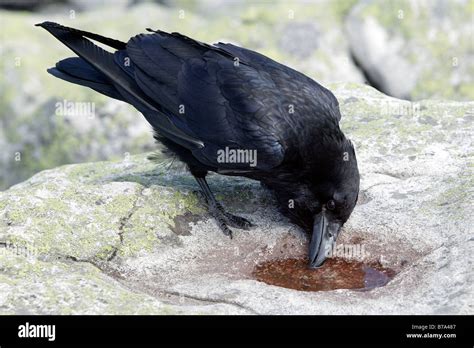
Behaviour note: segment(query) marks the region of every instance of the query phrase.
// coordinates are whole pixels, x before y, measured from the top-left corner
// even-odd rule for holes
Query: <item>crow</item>
[[[77,55],[57,62],[48,72],[58,78],[90,88],[109,97],[129,103],[142,113],[153,129],[155,139],[164,145],[168,154],[173,154],[185,163],[199,185],[208,206],[209,211],[225,234],[232,237],[230,227],[248,229],[254,225],[247,219],[228,213],[215,198],[206,181],[206,175],[211,172],[229,176],[240,176],[259,181],[273,192],[283,214],[310,234],[309,253],[309,268],[321,267],[332,249],[343,224],[347,221],[357,202],[360,180],[354,147],[339,128],[341,116],[338,101],[330,91],[303,74],[254,51],[227,43],[207,44],[178,33],[147,29],[148,33],[134,36],[127,43],[82,30],[67,27],[51,22],[35,24],[45,29]],[[96,45],[94,41],[112,48],[113,52]]]

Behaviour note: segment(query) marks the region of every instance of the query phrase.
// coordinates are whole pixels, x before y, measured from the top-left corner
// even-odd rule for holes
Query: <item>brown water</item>
[[[368,290],[386,285],[394,276],[395,272],[388,268],[384,268],[378,263],[365,263],[358,261],[339,258],[328,258],[321,268],[315,269],[309,269],[307,259],[302,258],[300,259],[282,259],[267,261],[257,265],[253,272],[253,276],[258,280],[268,284],[303,291],[325,291],[337,289],[347,289]]]

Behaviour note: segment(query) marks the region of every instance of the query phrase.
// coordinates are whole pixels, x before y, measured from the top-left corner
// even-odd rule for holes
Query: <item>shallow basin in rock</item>
[[[365,263],[357,260],[349,260],[335,257],[337,258],[330,258],[320,267],[316,269],[310,269],[308,266],[308,260],[304,258],[296,258],[280,259],[264,262],[256,266],[252,275],[258,280],[268,284],[303,291],[325,291],[339,289],[347,289],[368,290],[386,285],[395,275],[395,271],[389,268],[385,268],[378,262]]]

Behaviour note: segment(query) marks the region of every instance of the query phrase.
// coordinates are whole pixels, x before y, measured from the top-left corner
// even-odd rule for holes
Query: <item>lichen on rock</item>
[[[251,278],[255,264],[265,261],[306,255],[307,236],[278,213],[273,196],[256,182],[245,179],[211,175],[208,182],[227,209],[254,222],[257,226],[248,231],[235,230],[234,240],[224,236],[209,215],[192,177],[175,161],[163,158],[157,162],[148,160],[149,154],[130,156],[122,160],[67,165],[44,171],[0,193],[0,314],[98,314],[166,313],[315,314],[429,314],[472,314],[472,199],[472,163],[473,103],[425,100],[418,104],[389,97],[367,86],[350,83],[330,85],[340,103],[343,129],[356,146],[361,175],[361,198],[340,237],[339,243],[362,242],[369,252],[369,258],[397,271],[395,278],[385,286],[368,292],[345,290],[310,293],[267,285]]]

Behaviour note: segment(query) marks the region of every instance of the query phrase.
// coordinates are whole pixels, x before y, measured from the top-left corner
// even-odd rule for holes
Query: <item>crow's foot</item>
[[[224,234],[232,238],[232,230],[228,229],[228,225],[236,228],[247,230],[254,226],[250,221],[242,217],[237,216],[229,213],[225,211],[221,204],[216,200],[209,187],[205,178],[196,177],[196,179],[201,188],[201,192],[207,204],[209,212],[215,219],[218,224],[219,228],[223,231]]]

